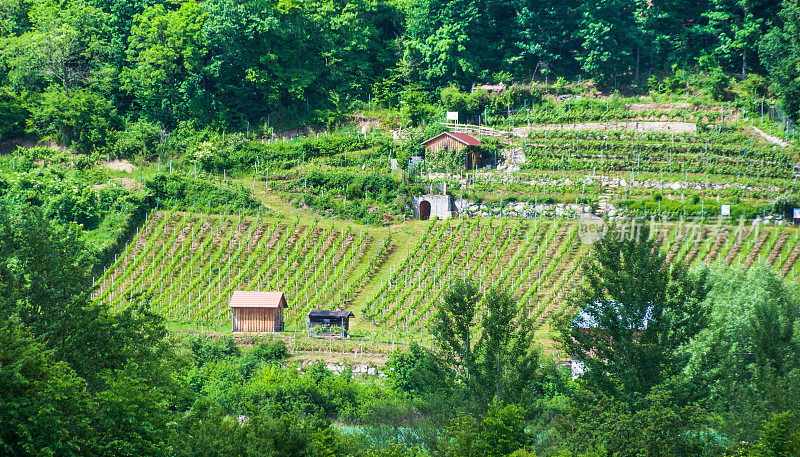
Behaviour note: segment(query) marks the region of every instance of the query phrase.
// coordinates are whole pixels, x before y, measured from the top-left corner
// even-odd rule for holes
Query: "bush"
[[[253,171],[257,160],[260,171],[269,168],[287,169],[301,162],[316,158],[333,156],[340,153],[364,149],[372,145],[372,140],[360,135],[350,135],[341,133],[315,137],[311,136],[289,141],[280,141],[268,144],[257,141],[247,141],[243,135],[228,134],[223,142],[221,136],[214,135],[206,141],[196,143],[194,156],[202,170],[220,172],[224,170]]]
[[[25,131],[25,121],[29,114],[27,109],[21,101],[9,92],[0,89],[0,141],[16,138],[24,135]]]
[[[198,366],[202,367],[205,364],[221,360],[230,357],[239,356],[239,349],[236,345],[234,339],[231,337],[216,339],[211,338],[204,335],[199,335],[189,340],[188,346],[193,355]]]
[[[435,108],[430,103],[428,94],[416,85],[411,85],[403,89],[402,98],[400,102],[400,108],[401,114],[411,125],[415,126],[420,124],[426,119],[432,117],[435,113]]]
[[[712,98],[718,101],[722,101],[725,97],[730,84],[730,78],[726,75],[722,69],[718,67],[709,76],[705,85],[706,90]]]
[[[78,152],[87,153],[97,150],[103,150],[108,146],[108,141],[119,122],[116,111],[112,103],[101,95],[87,90],[76,90],[68,96],[63,91],[54,91],[45,93],[33,113],[31,131],[41,137],[51,136],[60,144],[75,148]]]
[[[186,178],[173,174],[161,174],[156,175],[145,183],[147,189],[151,191],[153,197],[159,199],[163,207],[171,205],[184,208],[205,208],[210,211],[220,211],[226,208],[231,209],[242,209],[246,211],[256,209],[261,205],[252,198],[250,190],[239,185],[232,188],[219,187],[205,181]]]
[[[247,353],[241,359],[242,372],[245,377],[249,377],[260,366],[264,364],[277,363],[286,359],[290,356],[287,346],[283,340],[278,340],[271,342],[260,342],[257,346]]]
[[[417,395],[423,393],[431,394],[446,390],[451,386],[452,374],[431,351],[421,347],[416,343],[412,343],[407,351],[395,351],[390,355],[387,365],[387,375],[395,389],[401,392]]]
[[[115,146],[115,154],[121,157],[131,159],[138,155],[148,160],[152,159],[159,153],[159,146],[161,139],[161,130],[159,126],[142,119],[135,122],[129,122],[124,130],[117,133],[117,138]]]

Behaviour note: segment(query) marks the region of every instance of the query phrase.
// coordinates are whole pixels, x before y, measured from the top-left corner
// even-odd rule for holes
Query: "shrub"
[[[25,132],[25,120],[29,114],[27,109],[21,101],[13,95],[6,91],[0,90],[0,141],[22,136]]]
[[[730,82],[730,78],[726,75],[722,69],[718,67],[710,75],[706,82],[705,87],[706,91],[717,101],[721,101],[725,98]]]
[[[41,137],[52,136],[58,143],[75,148],[79,152],[86,153],[103,149],[107,146],[108,140],[118,123],[117,113],[112,103],[101,95],[87,90],[76,90],[68,96],[61,91],[54,91],[45,93],[33,113],[31,131]]]
[[[193,355],[198,366],[202,366],[207,363],[218,361],[227,358],[239,355],[239,349],[236,345],[234,339],[231,337],[216,339],[211,338],[204,335],[198,335],[188,340],[188,346]]]
[[[219,211],[224,208],[252,210],[261,205],[252,198],[250,190],[239,185],[232,188],[218,187],[205,181],[186,178],[173,174],[157,174],[157,175],[145,182],[146,188],[150,190],[154,198],[159,198],[163,207],[173,204],[183,208],[204,208],[211,211]]]
[[[161,139],[161,131],[160,126],[142,119],[127,124],[125,129],[117,133],[117,138],[115,146],[115,152],[118,156],[130,159],[138,155],[142,156],[146,159],[151,159],[158,153],[158,149]]]
[[[270,342],[263,341],[259,344],[241,358],[241,369],[245,377],[249,377],[260,366],[264,364],[277,363],[288,358],[290,354],[284,340],[277,340]]]

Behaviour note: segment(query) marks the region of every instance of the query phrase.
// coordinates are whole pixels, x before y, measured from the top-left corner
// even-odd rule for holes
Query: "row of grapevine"
[[[93,298],[117,310],[138,299],[149,300],[152,308],[175,322],[219,323],[229,321],[228,300],[234,290],[283,290],[290,304],[286,317],[287,324],[301,327],[308,309],[334,309],[343,306],[354,310],[366,322],[403,332],[426,329],[445,291],[456,277],[473,280],[483,293],[493,287],[502,287],[516,298],[521,310],[541,324],[569,310],[569,295],[581,278],[581,265],[590,249],[579,242],[577,222],[567,219],[463,218],[428,222],[408,249],[400,249],[391,237],[340,225],[267,220],[261,217],[163,211],[151,213],[114,261],[97,280]],[[800,255],[799,231],[791,226],[698,224],[682,221],[652,230],[669,259],[691,264],[721,262],[747,267],[764,261],[785,276],[797,278],[797,260]]]

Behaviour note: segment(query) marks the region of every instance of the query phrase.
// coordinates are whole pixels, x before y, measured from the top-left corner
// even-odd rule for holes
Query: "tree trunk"
[[[640,61],[640,48],[641,47],[637,46],[636,51],[636,62],[635,71],[634,81],[638,86],[639,81]]]
[[[742,53],[742,70],[741,77],[743,81],[746,77],[746,48],[743,48]]]
[[[469,332],[468,330],[466,335],[465,342],[465,346],[463,359],[465,370],[465,377],[468,382],[470,377],[469,370],[469,361],[470,345],[470,341]]]
[[[61,68],[63,86],[67,97],[68,99],[70,96],[69,88],[68,83],[68,70],[66,65],[62,62],[62,70]]]

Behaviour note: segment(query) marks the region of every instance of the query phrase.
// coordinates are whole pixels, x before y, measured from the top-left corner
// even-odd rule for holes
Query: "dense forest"
[[[267,133],[270,127],[294,127],[309,121],[326,123],[364,105],[392,107],[437,95],[439,90],[451,85],[466,89],[477,82],[545,81],[591,79],[608,91],[625,87],[644,90],[676,72],[704,72],[713,76],[757,74],[770,77],[769,90],[780,98],[788,114],[797,115],[800,90],[798,80],[800,7],[795,0],[732,1],[728,0],[670,1],[599,0],[591,3],[570,1],[404,1],[398,0],[316,1],[132,1],[72,0],[68,1],[4,0],[0,6],[0,141],[23,136],[48,137],[85,152],[100,151],[125,154],[126,149],[186,129]]]

